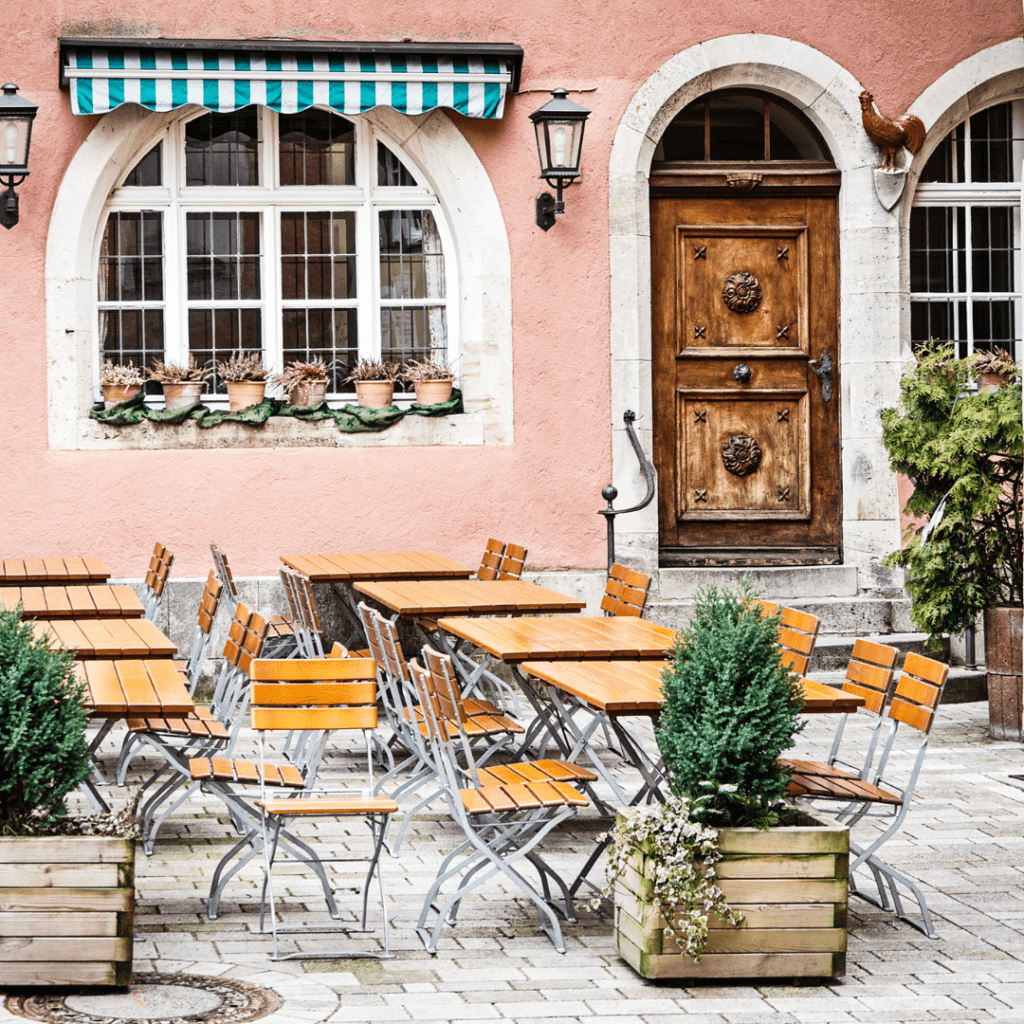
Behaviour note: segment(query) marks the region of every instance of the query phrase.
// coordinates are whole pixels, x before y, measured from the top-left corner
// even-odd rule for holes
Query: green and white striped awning
[[[152,111],[166,112],[191,104],[226,113],[255,103],[283,113],[296,113],[312,106],[327,107],[351,117],[383,105],[414,116],[443,106],[473,118],[501,118],[507,86],[516,85],[523,50],[513,44],[341,44],[250,41],[62,39],[61,44],[62,83],[69,84],[74,114],[104,114],[126,103],[136,103]]]

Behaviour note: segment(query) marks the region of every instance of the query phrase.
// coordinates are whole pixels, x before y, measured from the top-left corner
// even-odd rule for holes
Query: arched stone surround
[[[900,368],[908,353],[909,315],[907,266],[901,242],[909,220],[909,196],[927,153],[918,154],[902,201],[888,213],[875,198],[873,175],[879,153],[863,131],[858,96],[863,88],[849,72],[817,49],[789,39],[753,33],[713,39],[690,48],[667,61],[634,95],[616,131],[609,168],[612,397],[614,477],[624,506],[639,501],[644,492],[642,477],[621,421],[622,411],[634,408],[644,449],[652,452],[651,297],[648,176],[655,147],[668,122],[687,104],[711,90],[746,86],[777,94],[802,109],[820,131],[843,178],[839,202],[840,248],[840,330],[844,564],[857,567],[859,591],[892,591],[899,581],[879,565],[880,558],[900,544],[897,488],[881,443],[879,412],[897,401]],[[912,108],[937,138],[985,97],[1006,89],[1004,79],[1024,64],[1019,39],[976,55],[944,75]],[[656,571],[658,550],[658,520],[656,503],[618,522],[619,559]]]
[[[169,124],[193,108],[160,114],[127,103],[101,118],[75,154],[64,175],[53,206],[46,247],[46,288],[49,446],[54,449],[167,447],[298,446],[362,447],[367,445],[512,444],[512,403],[511,270],[507,230],[493,186],[477,154],[449,117],[440,109],[413,119],[385,106],[363,115],[425,174],[442,207],[454,241],[458,283],[459,354],[466,415],[429,419],[411,416],[383,434],[340,434],[327,423],[287,423],[263,430],[257,438],[244,425],[222,425],[216,438],[147,430],[145,425],[118,430],[102,427],[86,417],[93,400],[95,274],[103,211],[108,195],[125,170],[158,139]]]

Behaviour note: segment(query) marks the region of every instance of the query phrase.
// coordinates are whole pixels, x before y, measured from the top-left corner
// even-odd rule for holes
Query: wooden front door
[[[728,195],[660,196],[653,187],[651,207],[655,461],[658,469],[661,564],[666,565],[768,565],[837,563],[841,561],[841,475],[839,422],[838,279],[837,199],[831,195],[800,195],[798,190]]]

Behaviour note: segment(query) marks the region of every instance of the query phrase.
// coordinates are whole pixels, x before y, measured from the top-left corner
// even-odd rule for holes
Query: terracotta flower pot
[[[1022,648],[1024,644],[1024,608],[1009,606],[986,609],[984,616],[985,643],[990,729],[993,738],[1017,741],[1024,739],[1024,678],[1022,674]]]
[[[229,411],[236,412],[263,402],[264,398],[266,385],[266,381],[246,381],[242,382],[227,382],[227,388],[229,399]]]
[[[162,385],[164,394],[166,410],[177,409],[192,405],[200,401],[205,382],[185,382],[183,383],[166,383]]]
[[[307,407],[315,407],[320,405],[325,401],[327,385],[326,381],[310,381],[301,382],[289,391],[289,403],[294,406]]]
[[[978,374],[978,385],[979,391],[993,391],[997,390],[1008,382],[1011,378],[1011,374],[998,371],[980,371]]]
[[[429,380],[415,383],[416,402],[421,405],[431,405],[448,401],[451,397],[454,382],[450,380]]]
[[[102,389],[104,400],[108,408],[113,405],[121,403],[129,400],[138,394],[142,388],[142,384],[131,384],[127,385],[117,384],[102,384]]]
[[[394,380],[368,380],[366,381],[356,381],[355,385],[359,404],[365,407],[380,409],[390,407],[393,403]]]

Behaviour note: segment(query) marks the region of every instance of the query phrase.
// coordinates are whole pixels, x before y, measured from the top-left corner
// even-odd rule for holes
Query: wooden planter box
[[[674,938],[664,932],[665,920],[652,896],[655,859],[637,848],[629,866],[614,886],[617,951],[644,978],[688,978],[839,977],[846,973],[849,830],[804,814],[802,825],[763,831],[751,828],[721,830],[719,844],[725,858],[717,864],[719,883],[730,905],[746,918],[737,928],[715,916],[709,922],[709,944],[699,964],[681,954]]]
[[[135,839],[87,837],[0,838],[0,978],[5,986],[72,985],[127,986],[132,975]]]

